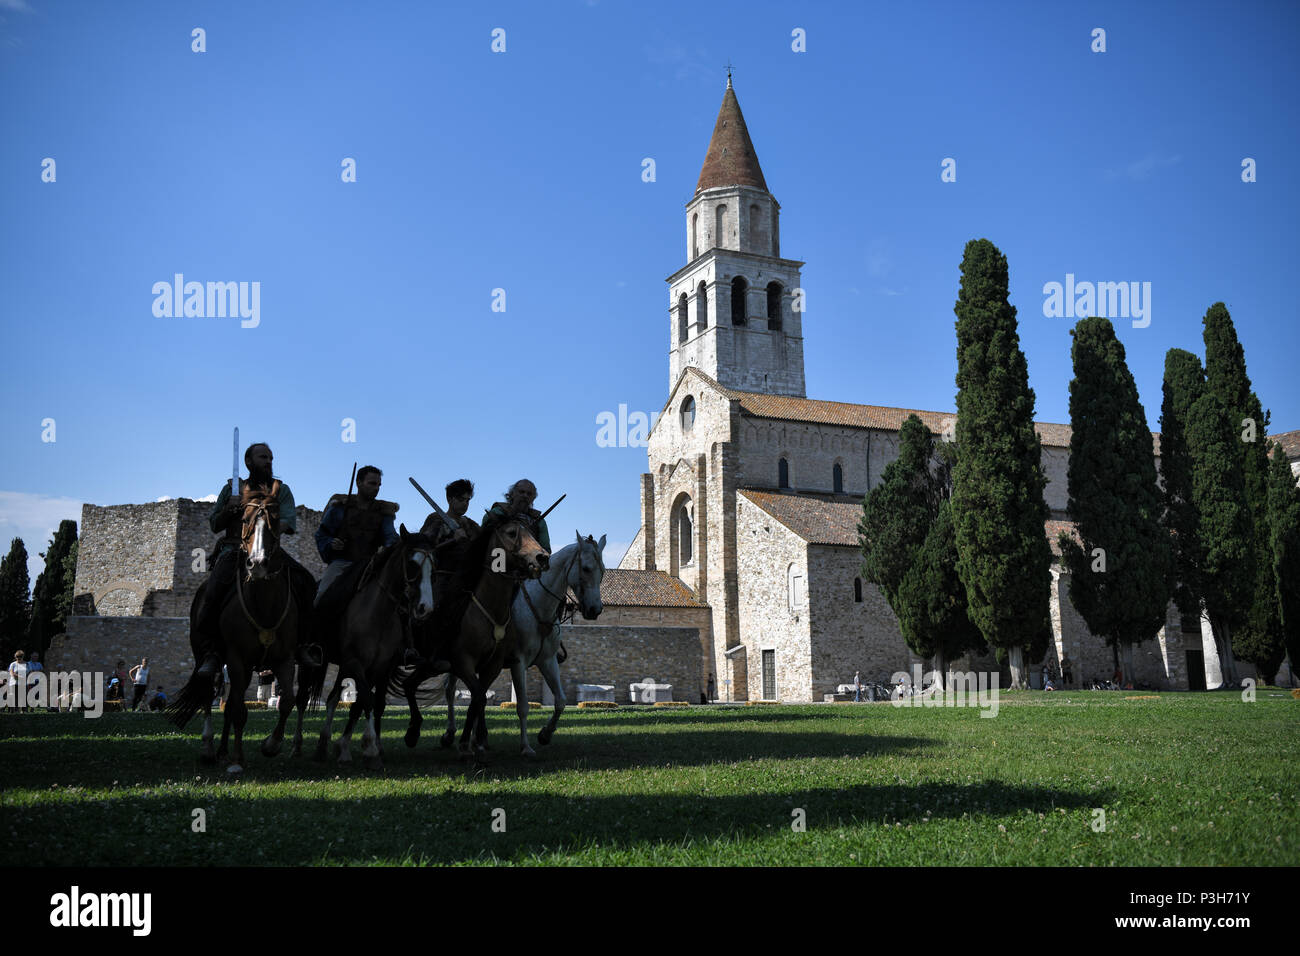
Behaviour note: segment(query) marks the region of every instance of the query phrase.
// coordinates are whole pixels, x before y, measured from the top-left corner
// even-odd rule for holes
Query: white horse
[[[600,585],[605,569],[603,558],[606,535],[596,541],[575,531],[576,542],[552,554],[548,568],[539,578],[524,581],[512,605],[509,645],[513,650],[502,663],[510,669],[516,700],[516,711],[519,722],[521,753],[527,757],[537,756],[528,741],[527,729],[528,701],[525,673],[530,666],[536,665],[554,697],[553,714],[537,736],[541,745],[549,744],[566,704],[557,658],[562,626],[556,622],[562,611],[567,592],[571,590],[577,597],[578,607],[585,620],[595,620],[602,611]],[[446,687],[448,726],[442,742],[446,747],[456,733],[454,710],[455,678],[449,677]],[[485,685],[495,680],[497,675],[493,674],[485,681]]]

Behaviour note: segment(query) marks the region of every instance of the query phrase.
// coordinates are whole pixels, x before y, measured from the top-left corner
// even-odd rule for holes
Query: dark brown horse
[[[350,740],[355,724],[364,711],[366,719],[362,755],[366,769],[383,769],[380,724],[390,676],[402,659],[407,629],[425,620],[433,610],[432,581],[434,567],[433,542],[422,534],[410,534],[403,525],[400,529],[400,541],[376,561],[369,580],[349,603],[339,632],[338,653],[340,663],[338,675],[327,700],[326,722],[318,744],[316,759],[324,759],[328,753],[333,717],[346,679],[353,680],[358,697],[349,710],[348,721],[340,737],[338,762],[351,763]]]
[[[221,745],[214,754],[211,707],[215,680],[193,674],[168,711],[169,720],[181,727],[201,708],[205,715],[201,760],[212,763],[230,753],[229,773],[243,772],[242,732],[248,715],[243,696],[254,672],[270,669],[281,687],[278,721],[273,731],[261,742],[262,755],[273,758],[281,750],[286,722],[293,707],[294,654],[297,646],[299,613],[293,594],[289,559],[279,545],[280,533],[277,496],[280,484],[277,479],[267,491],[245,484],[241,491],[240,564],[236,571],[234,587],[219,616],[228,676],[229,692],[224,717]],[[209,582],[203,583],[191,606],[191,642],[198,660],[200,642],[195,630],[197,611]],[[234,744],[230,744],[230,729],[234,728]]]
[[[487,685],[480,675],[499,673],[508,649],[512,601],[517,584],[525,578],[536,577],[547,567],[549,555],[520,521],[508,521],[481,533],[468,547],[456,580],[423,635],[425,661],[403,683],[411,718],[404,740],[409,747],[417,746],[422,719],[415,696],[421,682],[439,671],[436,661],[448,661],[451,673],[470,690],[471,698],[460,745],[462,756],[484,751]],[[451,746],[453,731],[443,735],[442,746]]]

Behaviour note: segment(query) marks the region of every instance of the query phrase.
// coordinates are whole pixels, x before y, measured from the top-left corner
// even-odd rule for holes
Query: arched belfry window
[[[678,335],[679,345],[685,344],[688,334],[688,296],[682,292],[679,296],[677,308],[678,328]]]
[[[693,397],[688,395],[681,404],[680,409],[680,417],[681,427],[683,431],[689,431],[693,425],[695,414],[695,401]]]
[[[744,278],[736,275],[731,284],[731,323],[736,326],[742,326],[746,324],[748,284]]]
[[[769,330],[781,331],[782,327],[782,286],[777,282],[773,281],[766,287],[766,297],[768,326]]]
[[[789,469],[789,464],[787,458],[781,457],[778,463],[778,484],[779,488],[786,489],[790,488]]]
[[[691,226],[691,255],[693,259],[699,257],[698,232],[698,223],[699,217],[698,212],[692,215]]]
[[[837,462],[833,467],[833,490],[835,494],[843,494],[843,469],[841,464]]]
[[[688,498],[681,506],[678,516],[679,564],[683,566],[690,564],[693,559],[693,523],[691,511],[691,504]]]
[[[862,584],[862,579],[859,577],[855,577],[854,582],[854,599],[855,603],[861,603],[863,599]]]
[[[725,241],[727,221],[727,207],[724,205],[718,205],[715,210],[715,234],[712,245],[715,247],[721,248],[725,247]]]
[[[705,281],[701,281],[697,287],[696,293],[697,315],[697,329],[699,333],[703,333],[708,327],[708,308],[707,285]]]

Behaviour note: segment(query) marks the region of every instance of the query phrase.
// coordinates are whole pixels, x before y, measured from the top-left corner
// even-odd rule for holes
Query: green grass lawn
[[[93,721],[74,715],[0,713],[0,834],[14,860],[65,865],[140,864],[167,865],[468,863],[791,865],[1297,865],[1300,779],[1300,700],[1266,687],[1251,704],[1230,693],[1168,693],[1142,700],[1139,692],[1003,693],[999,715],[982,719],[978,709],[896,708],[888,704],[567,711],[554,741],[531,762],[518,755],[514,712],[490,710],[491,749],[487,766],[466,765],[436,745],[442,719],[431,714],[418,750],[403,745],[404,714],[390,709],[384,732],[386,770],[378,773],[282,756],[267,760],[255,749],[274,721],[265,711],[251,714],[242,780],[198,763],[198,718],[182,736],[153,714],[107,714]],[[195,808],[206,812],[206,832],[192,832]],[[492,830],[495,809],[504,810],[505,833]],[[1097,808],[1105,811],[1105,830],[1094,830]],[[802,809],[806,832],[791,829]]]

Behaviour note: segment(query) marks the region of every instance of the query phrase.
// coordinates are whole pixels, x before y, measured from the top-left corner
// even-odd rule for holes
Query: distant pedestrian
[[[258,677],[257,700],[262,701],[274,696],[272,689],[275,679],[274,674],[272,670],[267,669],[259,672]]]
[[[130,676],[134,684],[134,695],[130,710],[138,710],[138,709],[147,692],[149,672],[148,657],[142,657],[141,663],[131,669]]]
[[[1069,658],[1067,653],[1063,653],[1061,662],[1062,682],[1065,686],[1073,686],[1072,663]]]
[[[707,687],[707,696],[709,703],[716,698],[716,687],[714,675],[710,674],[708,678]]]
[[[148,709],[151,711],[161,710],[165,708],[167,704],[167,696],[162,685],[158,685],[154,696],[149,700]]]
[[[14,660],[8,665],[9,681],[9,692],[12,696],[13,703],[17,706],[20,699],[19,694],[23,694],[25,700],[25,693],[28,669],[25,652],[19,649],[14,655]]]
[[[860,702],[862,687],[860,676],[860,672],[855,671],[854,680],[854,702]]]

